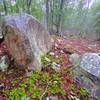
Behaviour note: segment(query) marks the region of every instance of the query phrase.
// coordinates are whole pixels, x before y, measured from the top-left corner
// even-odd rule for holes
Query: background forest
[[[49,30],[50,34],[55,34],[55,33],[63,35],[65,33],[69,32],[74,33],[76,33],[82,36],[83,37],[87,36],[97,38],[97,36],[99,40],[100,34],[100,0],[0,0],[0,20],[1,20],[3,16],[8,15],[13,13],[24,12],[32,15],[35,17]]]

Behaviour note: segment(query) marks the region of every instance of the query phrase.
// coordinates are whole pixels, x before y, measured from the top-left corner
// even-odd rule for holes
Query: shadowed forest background
[[[30,14],[37,18],[48,30],[50,33],[51,34],[56,34],[67,35],[67,33],[72,33],[72,35],[79,35],[82,37],[90,37],[98,39],[100,36],[99,31],[100,33],[100,1],[98,0],[0,0],[0,20],[2,20],[2,17],[6,15],[8,15],[14,13],[20,13],[22,12]]]

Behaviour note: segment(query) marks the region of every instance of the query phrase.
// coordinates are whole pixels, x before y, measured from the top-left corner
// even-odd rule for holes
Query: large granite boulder
[[[93,100],[100,100],[100,56],[98,54],[94,53],[85,53],[81,55],[75,54],[70,55],[70,60],[73,64],[74,70],[73,70],[75,78],[79,83],[81,85],[87,88],[89,91],[91,95],[91,98],[93,98]]]
[[[40,59],[41,55],[49,51],[52,45],[50,36],[49,35],[47,31],[35,18],[27,14],[23,14],[23,13],[21,14],[16,14],[10,15],[5,17],[2,25],[2,29],[3,33],[5,36],[5,42],[7,46],[9,49],[10,53],[13,57],[15,60],[17,64],[17,66],[23,67],[24,66],[28,66],[29,69],[36,70],[41,70],[41,63]]]
[[[79,69],[83,71],[81,72],[84,72],[85,74],[85,72],[98,78],[100,78],[100,56],[96,53],[85,53],[81,55],[75,54],[75,53],[69,56],[71,57],[69,58],[71,62],[72,62],[74,67],[79,67],[76,69],[80,70]]]
[[[86,53],[81,56],[80,66],[82,69],[95,76],[98,78],[100,78],[100,56],[98,54],[94,53]]]

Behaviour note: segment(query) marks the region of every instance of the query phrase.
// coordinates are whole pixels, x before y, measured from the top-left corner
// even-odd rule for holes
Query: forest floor
[[[74,53],[82,54],[87,52],[91,52],[94,53],[92,52],[97,53],[99,52],[100,54],[100,41],[95,41],[90,39],[76,38],[67,38],[57,37],[53,40],[55,40],[55,47],[57,43],[58,47],[58,48],[67,50],[68,51]]]
[[[65,58],[63,62],[61,62],[61,65],[64,66],[68,66],[68,67],[72,66],[70,61],[69,60],[69,54],[74,53],[82,54],[88,52],[100,53],[100,41],[93,41],[85,39],[81,39],[80,37],[80,39],[74,38],[66,38],[58,37],[54,36],[53,39],[54,37],[54,45],[52,51],[53,53],[54,51],[55,56],[59,56],[62,52],[63,53]],[[12,87],[11,81],[14,80],[15,80],[19,77],[18,76],[22,79],[23,75],[24,76],[23,72],[24,74],[24,71],[20,70],[20,73],[19,70],[16,69],[16,73],[14,70],[9,71],[9,73],[2,73],[0,72],[1,73],[0,76],[0,100],[8,100],[6,95],[4,93],[3,95],[1,91],[3,88],[7,89],[11,89]],[[20,84],[20,79],[19,82]],[[1,46],[0,48],[1,50]],[[18,74],[19,72],[19,76]]]

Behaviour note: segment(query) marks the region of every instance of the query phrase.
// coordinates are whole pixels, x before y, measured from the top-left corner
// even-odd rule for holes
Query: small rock
[[[57,62],[53,62],[52,64],[52,68],[56,71],[59,71],[60,70],[60,66],[62,65],[55,63]]]
[[[55,44],[55,47],[58,47],[58,44]]]
[[[91,97],[92,96],[94,98],[96,98],[96,100],[100,100],[100,88],[98,89],[92,89]]]
[[[64,53],[64,51],[62,50],[59,52]]]
[[[60,56],[57,55],[54,57],[58,58]]]
[[[59,100],[58,97],[59,96],[50,96],[50,100]]]
[[[81,100],[75,96],[70,95],[69,98],[71,100]]]
[[[49,54],[53,56],[55,55],[54,52],[50,52]]]
[[[57,39],[58,42],[60,43],[62,40],[61,39]]]
[[[9,66],[9,59],[7,55],[5,55],[1,57],[0,62],[0,69],[2,72],[6,71]]]
[[[1,83],[0,86],[0,90],[3,90],[4,88],[4,83]]]
[[[82,76],[77,76],[76,79],[79,83],[81,85],[85,87],[90,91],[97,86],[91,81],[93,80],[90,80],[90,79],[86,77],[81,75]]]
[[[46,99],[44,100],[50,100],[50,97],[46,97]]]

